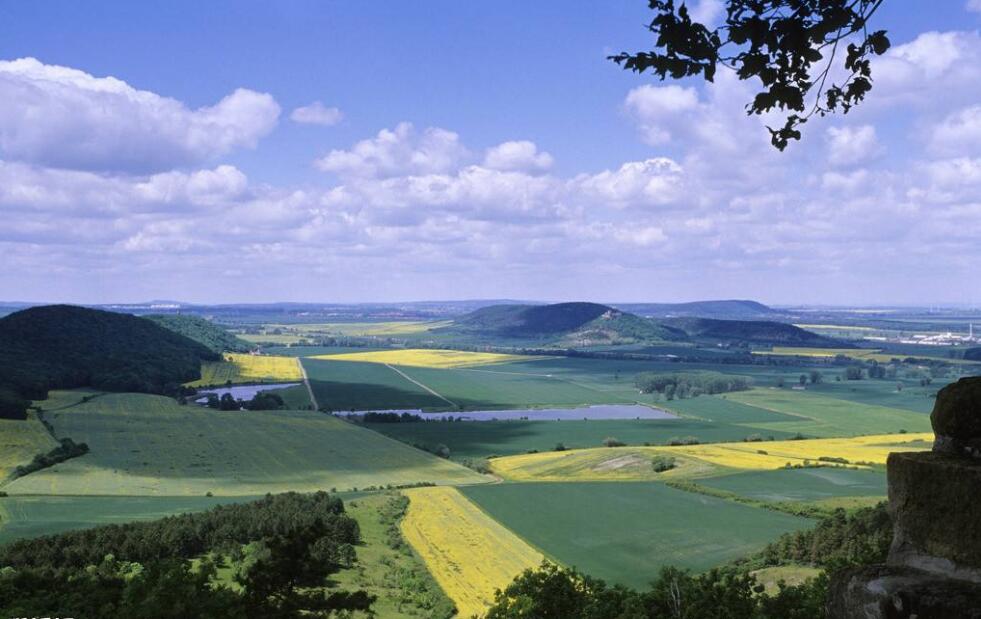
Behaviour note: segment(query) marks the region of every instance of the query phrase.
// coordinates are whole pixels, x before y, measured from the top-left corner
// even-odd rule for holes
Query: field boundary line
[[[426,385],[414,379],[396,367],[386,363],[384,365],[405,379],[430,393],[448,403],[455,408],[459,408],[458,404],[447,398]]]
[[[307,389],[310,399],[315,411],[320,409],[306,371],[301,359],[297,359],[297,364],[299,365],[301,373],[303,377],[303,381]]]
[[[454,489],[477,510],[482,513],[492,521],[497,523],[523,542],[536,551],[549,561],[559,566],[566,567],[558,558],[541,548],[527,539],[522,535],[516,532],[510,527],[493,516],[482,507],[477,501],[466,495],[460,488],[466,486],[454,486]],[[509,482],[503,479],[498,483],[536,483],[534,482]],[[472,486],[476,484],[468,484]]]

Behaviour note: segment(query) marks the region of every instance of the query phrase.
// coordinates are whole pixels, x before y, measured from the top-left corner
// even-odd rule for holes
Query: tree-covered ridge
[[[692,338],[711,341],[768,345],[786,345],[821,348],[853,348],[851,344],[811,332],[791,324],[772,321],[744,320],[727,320],[704,318],[678,318],[665,320],[664,323],[682,330]]]
[[[200,368],[202,360],[218,360],[220,356],[201,344],[150,321],[131,315],[64,305],[53,305],[25,309],[0,319],[0,417],[22,418],[29,399],[45,399],[48,389],[90,387],[103,390],[151,393],[168,393],[182,383],[200,378]]]
[[[238,337],[211,321],[199,316],[183,314],[150,314],[142,317],[156,323],[172,331],[195,341],[205,346],[214,353],[231,352],[247,352],[254,348],[252,344]]]

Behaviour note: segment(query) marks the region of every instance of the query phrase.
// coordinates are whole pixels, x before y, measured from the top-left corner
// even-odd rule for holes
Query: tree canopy
[[[685,2],[677,6],[673,0],[649,0],[649,7],[656,13],[647,28],[655,37],[654,50],[633,53],[625,52],[609,57],[623,68],[641,73],[649,70],[663,80],[699,76],[710,82],[714,80],[719,65],[730,68],[742,80],[757,79],[762,88],[746,106],[748,114],[762,115],[776,110],[784,116],[784,125],[768,128],[773,146],[783,151],[792,140],[801,139],[800,126],[813,116],[837,112],[846,113],[872,89],[871,56],[884,54],[891,44],[885,30],[869,30],[867,25],[884,0],[727,0],[725,22],[716,28],[693,20]],[[836,57],[844,70],[840,78],[836,73]]]

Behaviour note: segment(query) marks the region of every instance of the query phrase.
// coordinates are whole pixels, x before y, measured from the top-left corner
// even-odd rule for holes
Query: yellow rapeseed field
[[[312,358],[336,361],[345,361],[366,362],[396,365],[445,369],[462,368],[505,363],[516,361],[526,361],[535,358],[530,356],[504,354],[435,349],[400,349],[317,356]]]
[[[518,455],[490,460],[494,472],[506,479],[518,481],[555,481],[667,479],[674,477],[699,477],[712,472],[712,467],[751,470],[769,470],[806,463],[823,464],[819,458],[845,458],[851,466],[861,463],[884,464],[889,453],[895,451],[914,451],[928,449],[933,439],[933,433],[875,435],[843,438],[726,443],[684,446],[602,448]],[[664,473],[654,473],[649,465],[650,459],[659,454],[668,454],[678,458],[678,468]],[[837,463],[827,462],[831,467]]]
[[[408,511],[400,526],[404,537],[420,555],[439,584],[456,605],[460,617],[482,616],[492,601],[495,589],[504,587],[526,568],[535,568],[541,564],[543,556],[509,530],[487,515],[453,487],[429,487],[403,491],[411,499]]]
[[[29,463],[35,455],[48,452],[58,444],[40,421],[32,413],[27,420],[12,420],[0,419],[0,482],[6,479],[13,471],[16,466]]]
[[[202,364],[202,379],[188,384],[194,387],[222,385],[229,381],[238,383],[287,382],[304,380],[298,359],[293,357],[228,353],[223,362],[210,362]]]

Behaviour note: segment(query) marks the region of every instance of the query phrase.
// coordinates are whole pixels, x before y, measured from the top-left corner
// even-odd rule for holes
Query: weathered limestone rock
[[[936,436],[933,452],[891,453],[888,459],[889,508],[894,524],[894,536],[887,564],[850,569],[838,574],[832,582],[827,610],[831,619],[981,619],[981,381],[981,377],[963,379],[940,390],[931,418]]]
[[[894,524],[894,536],[888,562],[892,565],[905,565],[981,583],[981,492],[981,461],[935,452],[891,453],[888,459],[889,508]]]
[[[911,567],[875,565],[849,569],[838,576],[832,585],[827,607],[828,617],[835,619],[981,619],[981,609],[978,586],[971,583],[924,572]]]
[[[938,393],[936,402],[931,415],[931,420],[936,437],[933,451],[956,454],[981,459],[981,377],[967,377],[947,386]]]

